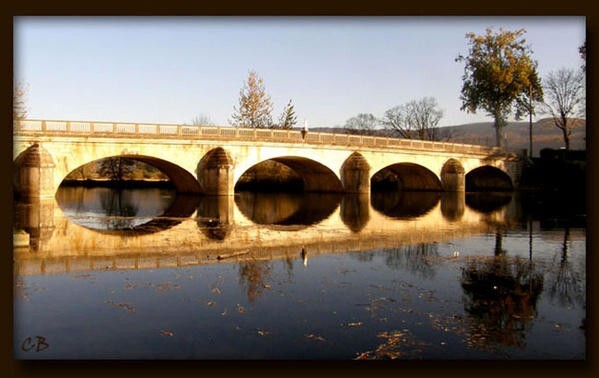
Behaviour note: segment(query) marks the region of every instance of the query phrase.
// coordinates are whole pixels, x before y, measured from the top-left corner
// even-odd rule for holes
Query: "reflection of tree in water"
[[[386,265],[393,269],[403,269],[427,279],[435,277],[435,264],[439,256],[438,247],[437,243],[410,245],[394,249],[386,250]]]
[[[568,245],[570,237],[570,231],[567,227],[564,232],[564,237],[562,245],[561,254],[554,257],[549,276],[550,284],[550,289],[549,294],[552,299],[556,299],[561,306],[568,307],[577,303],[585,305],[585,282],[583,278],[582,273],[573,267],[571,262],[568,261]]]
[[[357,253],[353,253],[348,255],[360,262],[371,262],[377,256],[382,256],[385,260],[385,264],[390,268],[396,270],[406,270],[412,273],[417,274],[425,278],[430,278],[434,277],[435,271],[434,267],[439,258],[438,245],[435,243],[425,244],[409,245],[398,248],[379,250],[364,251]]]
[[[270,279],[270,275],[272,270],[272,267],[269,261],[250,260],[239,263],[239,278],[240,282],[246,289],[248,300],[250,303],[254,303],[257,298],[263,293],[266,286],[266,280]]]
[[[470,260],[462,270],[461,284],[464,291],[464,298],[465,308],[474,324],[472,343],[487,346],[489,342],[507,346],[525,347],[525,334],[530,325],[529,321],[536,316],[536,303],[543,289],[543,275],[535,271],[534,267],[530,261],[522,260],[518,258],[509,260],[506,256],[497,256],[493,258],[475,259]]]
[[[371,262],[376,254],[375,251],[360,251],[362,252],[354,253],[350,254],[350,256],[358,261],[363,262]]]
[[[124,217],[133,217],[137,214],[139,210],[133,203],[123,190],[117,190],[109,190],[100,192],[100,203],[102,208],[105,212],[106,216],[115,218],[110,218],[106,219],[106,225],[108,230],[115,230],[126,229],[132,227],[131,219],[127,219]]]
[[[498,229],[495,234],[495,240],[494,255],[496,256],[500,256],[504,255],[508,252],[507,251],[503,249],[503,234],[501,229]]]

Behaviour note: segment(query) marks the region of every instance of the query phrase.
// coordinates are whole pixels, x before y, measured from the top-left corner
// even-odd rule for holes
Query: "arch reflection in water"
[[[197,197],[185,195],[177,195],[175,191],[171,189],[154,188],[134,189],[120,189],[101,187],[97,188],[77,187],[61,187],[57,194],[56,199],[63,212],[71,221],[84,227],[105,233],[134,234],[144,234],[156,232],[170,228],[192,215],[196,209],[199,201]]]
[[[342,195],[335,193],[265,193],[241,192],[235,195],[235,202],[241,213],[256,224],[269,225],[294,225],[309,226],[320,222],[329,217],[339,205],[341,201]]]
[[[435,207],[441,198],[441,192],[415,191],[400,191],[394,192],[384,191],[382,192],[373,192],[371,195],[371,203],[373,208],[386,216],[396,219],[413,219],[425,215]]]
[[[471,209],[484,214],[488,214],[500,210],[508,205],[512,199],[512,192],[486,192],[484,193],[476,192],[466,193],[465,203]]]

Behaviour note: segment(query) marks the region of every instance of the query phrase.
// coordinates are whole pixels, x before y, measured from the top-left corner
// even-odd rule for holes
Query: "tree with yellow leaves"
[[[257,75],[255,71],[250,71],[247,80],[240,91],[239,105],[234,108],[232,116],[231,124],[238,127],[261,128],[267,128],[272,126],[272,116],[271,114],[273,107],[270,97],[266,94],[263,80]]]
[[[496,145],[502,148],[502,128],[507,125],[507,119],[512,112],[517,100],[528,93],[538,94],[542,93],[540,81],[536,72],[537,64],[531,57],[532,51],[522,37],[526,30],[508,31],[501,29],[495,34],[491,28],[487,28],[485,35],[477,35],[473,33],[465,34],[469,41],[469,52],[467,56],[459,55],[456,61],[465,63],[461,95],[462,105],[461,109],[473,113],[480,109],[484,110],[494,118],[494,127],[496,131]]]

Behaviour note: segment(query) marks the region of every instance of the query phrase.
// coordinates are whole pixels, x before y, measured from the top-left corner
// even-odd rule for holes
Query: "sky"
[[[168,17],[85,17],[22,16],[14,18],[14,80],[25,82],[29,90],[26,99],[29,119],[100,121],[147,123],[191,124],[194,117],[205,114],[216,125],[228,125],[249,71],[254,70],[261,77],[274,105],[273,118],[277,119],[290,99],[300,125],[306,121],[310,127],[343,126],[348,119],[360,113],[370,113],[381,118],[387,109],[425,97],[435,97],[444,114],[438,126],[493,121],[484,111],[471,114],[461,110],[460,93],[465,64],[454,61],[457,56],[468,52],[467,33],[483,34],[486,28],[513,30],[524,28],[526,41],[532,50],[541,78],[560,67],[577,69],[583,64],[577,48],[585,41],[585,17],[538,16],[534,17]]]

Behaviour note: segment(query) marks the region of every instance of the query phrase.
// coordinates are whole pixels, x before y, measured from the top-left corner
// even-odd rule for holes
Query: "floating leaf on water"
[[[306,338],[311,340],[322,341],[326,341],[326,339],[324,337],[312,334],[308,334],[304,336],[306,337]]]
[[[363,325],[363,322],[349,322],[345,325],[348,327],[358,327]]]
[[[257,331],[260,336],[264,336],[270,334],[270,332],[262,329],[257,329]]]
[[[170,337],[174,335],[174,333],[170,331],[162,330],[160,332],[161,336]]]
[[[128,312],[135,312],[135,308],[132,306],[126,303],[116,303],[110,300],[106,300],[108,301],[104,301],[104,303],[110,304],[117,308],[123,308]]]
[[[237,312],[239,313],[243,313],[245,312],[245,308],[242,306],[238,304],[237,307]]]
[[[218,288],[216,287],[212,289],[211,292],[213,293],[220,294],[221,292],[222,291]]]

